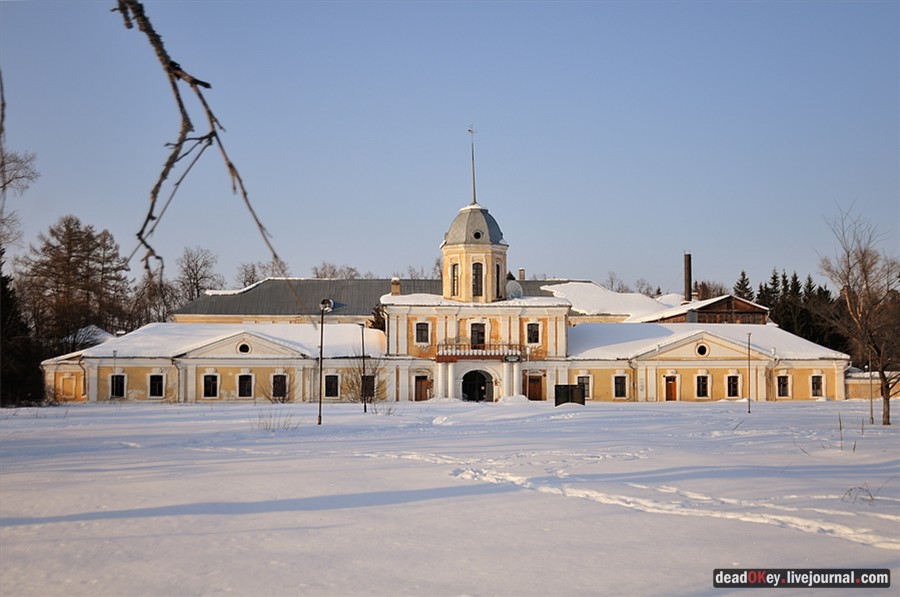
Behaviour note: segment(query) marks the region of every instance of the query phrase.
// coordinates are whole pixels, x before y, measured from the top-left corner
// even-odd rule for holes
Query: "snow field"
[[[315,404],[271,405],[81,405],[0,411],[0,595],[34,595],[728,595],[712,586],[713,568],[891,568],[895,590],[900,562],[900,438],[897,428],[868,425],[868,402],[756,403],[748,416],[745,403],[552,405],[509,400],[492,405],[447,401],[380,405],[378,414],[363,414],[361,405],[324,405],[323,426],[316,426]],[[842,594],[820,588],[815,595]]]

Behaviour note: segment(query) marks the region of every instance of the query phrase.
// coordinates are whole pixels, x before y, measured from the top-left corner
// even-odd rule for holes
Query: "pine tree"
[[[2,273],[3,265],[4,248],[0,245],[0,380],[0,406],[15,406],[40,403],[43,399],[42,377],[40,369],[40,357],[27,325],[21,313],[17,296],[10,277]]]
[[[740,276],[733,289],[734,296],[745,300],[752,301],[754,300],[754,293],[749,279],[744,270],[741,270]]]

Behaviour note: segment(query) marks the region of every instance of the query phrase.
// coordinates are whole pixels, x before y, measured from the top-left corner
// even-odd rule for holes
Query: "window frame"
[[[420,321],[415,323],[414,328],[414,340],[415,344],[424,345],[430,344],[431,332],[431,327],[429,322],[425,321]],[[424,339],[420,338],[421,333],[424,329]]]
[[[726,376],[726,398],[739,398],[741,394],[741,376],[734,374],[730,374]],[[732,379],[734,382],[733,386],[734,390],[734,393],[732,393]]]
[[[810,387],[811,397],[815,398],[819,398],[824,396],[825,385],[824,380],[824,375],[816,373],[810,376]]]
[[[204,373],[202,377],[202,382],[203,386],[202,391],[202,399],[218,399],[220,395],[220,375],[217,373]],[[208,393],[209,388],[208,379],[213,385],[214,393]]]
[[[613,391],[613,399],[628,399],[628,376],[623,374],[617,374],[612,377]],[[621,393],[619,392],[620,388],[619,385],[621,382]]]
[[[576,377],[576,385],[582,386],[583,392],[583,397],[590,400],[591,396],[592,376],[588,375],[580,375]]]
[[[700,399],[711,399],[711,389],[710,376],[707,374],[697,374],[695,377],[695,398]]]
[[[323,398],[340,398],[340,374],[326,374],[324,377],[324,383]]]
[[[288,378],[287,374],[283,373],[274,373],[271,377],[270,383],[271,383],[272,394],[272,398],[288,398]],[[284,393],[282,394],[277,393],[276,382],[276,378],[283,379],[283,387]]]
[[[791,398],[791,376],[787,374],[781,374],[776,376],[776,398]]]
[[[127,376],[123,373],[114,372],[109,375],[109,398],[112,400],[124,400],[127,394]],[[116,394],[117,379],[121,381],[121,394]]]
[[[451,286],[451,296],[459,296],[459,280],[460,282],[459,267],[460,267],[458,263],[453,263],[450,268]]]
[[[484,296],[484,265],[480,262],[472,262],[472,297],[480,297]]]
[[[148,375],[148,390],[147,395],[149,399],[161,399],[165,398],[165,374],[159,373],[152,373]],[[159,378],[159,394],[154,394],[154,378]]]
[[[542,328],[540,322],[526,322],[526,344],[533,345],[541,345]],[[537,336],[536,340],[532,340],[532,330],[536,330],[535,334]]]
[[[254,397],[255,381],[255,376],[251,373],[241,373],[237,375],[237,398],[242,399],[251,399]],[[248,382],[245,380],[249,380],[249,387],[247,388],[243,385]],[[244,393],[245,388],[248,392]]]
[[[470,348],[473,350],[484,350],[487,344],[488,332],[486,324],[482,322],[470,322],[469,327],[469,332]],[[475,331],[478,327],[481,338],[479,343],[475,341]]]

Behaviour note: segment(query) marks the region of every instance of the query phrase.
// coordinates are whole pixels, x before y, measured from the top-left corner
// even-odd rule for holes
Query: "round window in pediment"
[[[698,344],[695,349],[698,356],[704,357],[708,355],[709,353],[709,349],[707,345],[703,344]]]
[[[243,353],[245,354],[250,352],[251,348],[249,344],[245,343],[241,343],[237,348],[238,348],[238,352]]]

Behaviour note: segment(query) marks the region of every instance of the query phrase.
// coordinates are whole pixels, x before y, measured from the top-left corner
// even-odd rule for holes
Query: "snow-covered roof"
[[[551,291],[553,295],[570,301],[574,312],[586,315],[615,315],[632,317],[646,315],[664,310],[666,306],[651,298],[639,293],[620,293],[612,291],[595,282],[569,282],[565,283],[542,286],[543,290]]]
[[[664,349],[670,345],[703,333],[743,346],[747,345],[749,332],[751,348],[755,351],[770,354],[775,358],[804,360],[809,359],[829,359],[848,360],[848,355],[816,344],[787,332],[775,325],[676,323],[671,324],[649,323],[582,323],[570,329],[568,337],[568,349],[570,358],[611,360],[635,358],[656,351],[657,347]]]
[[[381,303],[385,305],[418,306],[444,306],[455,307],[468,306],[482,308],[505,307],[511,306],[516,307],[570,307],[571,304],[569,300],[562,298],[527,296],[488,303],[466,303],[454,300],[445,299],[440,295],[420,293],[412,294],[393,295],[387,294],[381,297]]]
[[[130,333],[107,341],[100,345],[57,358],[50,361],[69,359],[79,355],[90,358],[112,358],[115,354],[122,358],[173,358],[222,340],[244,334],[248,334],[291,349],[307,356],[317,356],[320,336],[319,326],[311,324],[206,324],[152,323]],[[329,358],[355,356],[361,353],[362,336],[361,327],[355,324],[325,324],[324,329],[323,356]],[[384,355],[385,339],[383,331],[365,328],[366,355],[379,356]]]
[[[715,304],[730,299],[731,295],[720,296],[700,301],[693,301],[657,311],[645,314],[634,314],[625,321],[634,322],[659,321],[657,320],[685,314],[690,311],[696,311]],[[769,311],[767,307],[754,303],[745,299],[734,297],[734,300],[740,301],[764,311]]]

